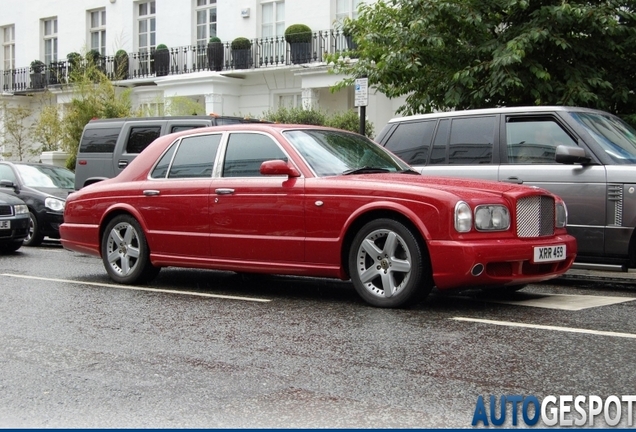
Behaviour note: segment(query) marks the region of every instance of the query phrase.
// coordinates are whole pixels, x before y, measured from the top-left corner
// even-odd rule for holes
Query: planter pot
[[[209,70],[214,71],[222,71],[224,64],[224,46],[222,42],[214,42],[212,43],[208,43],[207,48],[207,52],[208,64]]]
[[[164,76],[169,74],[170,68],[170,51],[165,49],[155,51],[153,56],[154,58],[154,68],[156,76]]]
[[[291,53],[291,62],[294,64],[308,63],[311,62],[312,53],[311,50],[312,46],[311,42],[294,42],[290,43]]]
[[[232,49],[232,61],[234,69],[248,69],[251,65],[251,49]]]
[[[39,89],[44,88],[44,75],[40,72],[38,73],[31,73],[30,76],[31,84],[30,88],[35,89]]]

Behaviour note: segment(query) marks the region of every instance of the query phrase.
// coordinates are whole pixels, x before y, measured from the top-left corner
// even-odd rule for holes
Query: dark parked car
[[[13,196],[0,192],[0,251],[4,252],[15,251],[19,249],[22,245],[24,240],[27,236],[29,223],[28,208],[23,201]]]
[[[163,266],[193,267],[255,273],[267,273],[351,279],[356,290],[366,302],[379,307],[396,307],[408,304],[426,295],[435,286],[441,290],[487,286],[515,290],[525,284],[554,278],[566,272],[576,256],[576,242],[566,231],[566,207],[560,198],[542,189],[504,183],[424,177],[389,152],[361,135],[315,126],[248,124],[203,128],[163,136],[154,141],[115,178],[89,185],[69,196],[60,233],[64,248],[102,257],[108,275],[117,282],[131,284],[151,281]]]
[[[16,196],[25,202],[28,207],[29,223],[29,232],[23,243],[28,246],[35,246],[40,244],[44,237],[59,238],[59,227],[63,220],[63,215],[66,198],[74,189],[74,174],[70,170],[52,165],[33,163],[0,161],[0,191]]]

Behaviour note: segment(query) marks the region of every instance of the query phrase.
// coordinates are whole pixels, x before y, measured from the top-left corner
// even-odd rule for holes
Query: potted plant
[[[129,58],[128,54],[125,50],[121,49],[116,52],[114,59],[114,80],[120,80],[127,79],[129,74]]]
[[[244,37],[238,37],[231,42],[233,69],[246,69],[250,67],[251,61],[251,41]]]
[[[104,59],[100,52],[96,49],[92,49],[86,53],[86,58],[87,62],[95,66],[95,68],[101,71],[105,70],[104,69]]]
[[[44,87],[43,73],[45,69],[45,65],[42,61],[38,60],[33,60],[30,65],[31,70],[30,74],[31,84],[31,88],[35,89],[39,89]]]
[[[170,52],[168,48],[165,44],[158,44],[153,54],[155,75],[158,76],[164,76],[169,74],[170,68]]]
[[[216,37],[210,37],[207,47],[207,54],[209,70],[214,71],[220,71],[223,69],[224,55],[224,47],[222,42],[220,38]]]
[[[312,33],[311,29],[306,25],[302,24],[292,24],[285,31],[285,40],[290,44],[291,52],[291,62],[294,64],[311,62],[311,58],[312,48],[311,50]]]

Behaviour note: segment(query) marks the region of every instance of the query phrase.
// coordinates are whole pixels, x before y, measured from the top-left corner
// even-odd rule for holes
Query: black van
[[[78,150],[75,171],[75,190],[105,179],[115,177],[144,149],[153,141],[160,136],[189,129],[212,126],[243,123],[262,122],[261,120],[238,117],[218,116],[171,116],[165,117],[125,118],[92,120],[85,126]]]

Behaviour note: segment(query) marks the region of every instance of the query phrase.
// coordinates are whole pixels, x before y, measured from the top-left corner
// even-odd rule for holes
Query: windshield
[[[571,113],[572,117],[578,122],[583,125],[615,163],[620,164],[636,164],[636,131],[626,123],[614,116],[591,113]]]
[[[409,170],[410,167],[372,141],[363,136],[345,132],[318,130],[295,130],[282,133],[296,149],[319,177],[337,175],[362,168],[373,168],[372,172],[398,172]]]
[[[66,189],[74,189],[74,173],[66,169],[57,167],[32,165],[18,165],[15,166],[21,177],[25,185],[31,187],[59,188]]]

